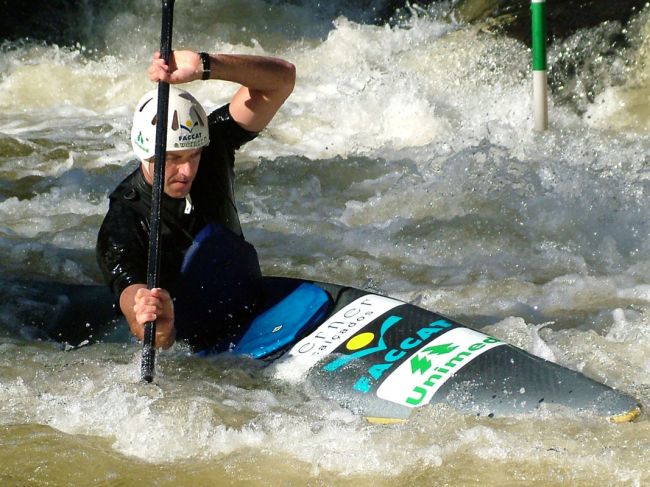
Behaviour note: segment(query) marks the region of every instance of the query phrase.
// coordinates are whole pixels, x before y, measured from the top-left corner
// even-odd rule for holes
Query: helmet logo
[[[146,151],[148,148],[145,143],[145,140],[141,131],[140,130],[134,140],[134,143],[138,145],[141,148]]]
[[[178,124],[181,132],[174,144],[174,148],[180,149],[187,148],[194,148],[206,145],[208,141],[205,131],[201,130],[200,126],[204,126],[204,125],[199,114],[194,111],[190,111],[189,115],[184,123]],[[198,127],[199,127],[195,133],[194,130]]]
[[[195,123],[190,119],[188,119],[185,123],[180,125],[180,128],[185,130],[191,133],[198,124],[199,123]]]

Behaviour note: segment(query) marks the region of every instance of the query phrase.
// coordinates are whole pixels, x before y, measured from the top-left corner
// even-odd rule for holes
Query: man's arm
[[[296,72],[293,64],[277,58],[262,56],[227,54],[210,54],[210,78],[234,82],[241,85],[230,104],[230,114],[237,123],[245,129],[252,132],[259,132],[265,128],[291,93],[295,84]],[[168,67],[156,52],[149,68],[149,78],[153,81],[165,81],[172,84],[183,83],[201,79],[203,71],[203,63],[198,53],[191,51],[173,51],[170,57],[170,63]]]
[[[135,212],[112,200],[109,210],[99,230],[96,246],[97,261],[104,278],[115,295],[119,297],[119,306],[129,325],[132,334],[142,341],[144,333],[144,324],[157,318],[156,335],[156,346],[166,348],[173,344],[175,337],[173,305],[169,294],[162,290],[147,291],[146,280],[146,265],[147,259],[146,236],[140,216]]]
[[[176,334],[174,323],[174,313],[172,300],[168,292],[163,289],[156,289],[148,290],[145,284],[133,284],[124,289],[120,296],[120,307],[127,320],[132,334],[140,340],[144,340],[144,325],[148,322],[156,320],[156,328],[155,347],[169,348],[174,343]]]

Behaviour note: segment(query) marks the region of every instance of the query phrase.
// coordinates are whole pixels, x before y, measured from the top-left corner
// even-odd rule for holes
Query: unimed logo
[[[428,403],[443,384],[459,370],[480,355],[490,349],[504,344],[501,340],[467,328],[455,328],[423,346],[405,362],[400,365],[391,375],[386,378],[377,391],[377,397],[410,407],[417,407]]]

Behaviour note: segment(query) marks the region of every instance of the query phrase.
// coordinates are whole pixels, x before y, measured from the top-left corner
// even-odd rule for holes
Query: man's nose
[[[192,168],[191,167],[191,163],[190,161],[186,161],[178,165],[178,172],[183,175],[187,176],[191,175]]]

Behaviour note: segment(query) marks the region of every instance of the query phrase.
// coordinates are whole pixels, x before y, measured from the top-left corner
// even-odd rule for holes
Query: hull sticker
[[[350,337],[388,311],[405,303],[394,299],[376,295],[366,295],[345,306],[330,317],[313,332],[299,341],[285,354],[277,365],[276,371],[279,376],[286,380],[299,380],[318,360],[332,352]]]
[[[421,345],[430,341],[432,337],[450,329],[455,325],[444,319],[438,319],[424,324],[416,325],[421,320],[421,316],[414,319],[390,314],[382,322],[376,321],[364,329],[363,333],[356,334],[345,343],[334,351],[335,355],[340,354],[331,361],[323,366],[324,371],[332,373],[340,370],[355,360],[361,362],[361,375],[356,378],[352,388],[359,392],[370,393],[376,386],[390,371],[409,358]]]
[[[424,345],[390,374],[383,382],[377,390],[377,396],[382,399],[412,408],[428,404],[440,387],[459,370],[484,352],[506,343],[495,338],[467,328],[460,327],[452,329]]]

